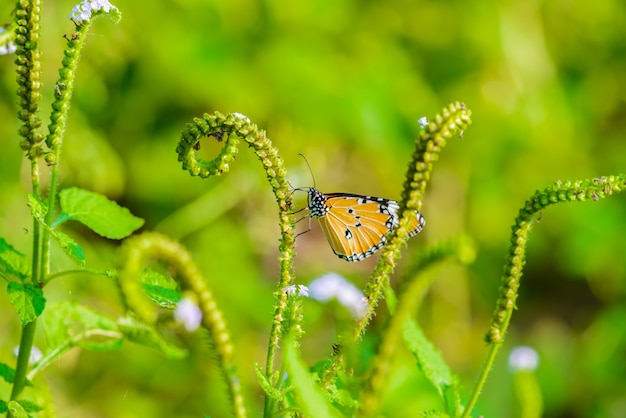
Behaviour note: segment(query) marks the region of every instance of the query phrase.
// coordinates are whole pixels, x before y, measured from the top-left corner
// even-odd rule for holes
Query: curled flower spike
[[[273,192],[279,209],[279,224],[281,235],[279,247],[280,253],[280,279],[275,296],[277,300],[270,335],[270,343],[266,368],[266,377],[273,379],[275,352],[279,344],[280,337],[289,331],[283,322],[286,316],[289,294],[282,290],[293,284],[294,278],[293,270],[294,248],[294,214],[288,209],[292,207],[290,186],[287,181],[284,163],[277,150],[264,132],[246,116],[240,113],[232,113],[224,115],[218,112],[211,114],[205,114],[200,118],[194,118],[192,123],[188,123],[180,138],[176,151],[184,169],[192,175],[204,178],[228,172],[231,164],[235,161],[239,143],[245,142],[261,163]],[[202,159],[198,152],[201,146],[201,141],[206,138],[212,138],[224,145],[218,155],[211,160]],[[300,318],[296,314],[294,318]],[[266,397],[266,403],[270,398]]]
[[[175,273],[175,277],[180,283],[182,289],[194,295],[198,302],[195,308],[188,305],[196,305],[191,301],[179,303],[177,310],[180,317],[189,322],[198,320],[211,336],[215,353],[215,359],[224,376],[229,392],[234,415],[241,418],[247,416],[243,400],[241,381],[236,372],[236,365],[234,361],[234,346],[223,315],[205,279],[189,253],[183,246],[163,235],[156,233],[142,233],[126,240],[122,246],[120,255],[122,264],[119,276],[120,289],[127,305],[141,320],[151,325],[156,322],[157,315],[151,304],[144,298],[139,279],[141,273],[151,260],[164,260]],[[201,313],[194,312],[197,307]]]
[[[505,273],[502,278],[499,297],[490,328],[485,338],[488,343],[502,343],[516,302],[525,258],[525,248],[528,236],[537,215],[543,209],[550,205],[563,202],[592,200],[594,202],[611,194],[623,191],[626,187],[626,175],[617,175],[572,182],[568,181],[563,182],[559,181],[544,189],[536,191],[534,195],[526,201],[523,208],[521,208],[513,226],[510,241],[510,245],[505,264]]]
[[[551,205],[563,202],[591,200],[595,202],[602,198],[626,190],[626,175],[622,174],[572,182],[568,181],[558,181],[543,190],[538,190],[528,199],[520,210],[511,231],[510,244],[506,258],[504,274],[501,280],[500,293],[488,332],[485,336],[485,340],[491,345],[488,355],[465,411],[463,418],[469,417],[472,410],[485,383],[489,372],[495,360],[496,355],[504,340],[516,303],[526,255],[525,250],[529,232],[538,219],[542,210]]]
[[[355,319],[361,318],[366,313],[368,306],[367,301],[364,295],[358,288],[348,281],[342,276],[336,273],[328,273],[312,281],[309,286],[310,292],[310,298],[323,302],[335,299],[343,306],[349,310]]]
[[[410,231],[414,211],[420,211],[426,187],[433,169],[433,163],[437,161],[440,153],[447,141],[459,132],[465,130],[471,122],[471,112],[463,103],[455,102],[442,110],[425,128],[420,131],[419,137],[415,142],[415,149],[408,167],[398,214],[400,219],[398,228],[394,229],[387,239],[387,244],[382,248],[380,257],[375,269],[370,277],[365,293],[369,303],[368,311],[359,321],[355,330],[355,338],[359,339],[375,313],[375,309],[384,292],[384,287],[388,282],[388,278],[395,268],[396,260],[399,256],[401,246],[405,244]]]

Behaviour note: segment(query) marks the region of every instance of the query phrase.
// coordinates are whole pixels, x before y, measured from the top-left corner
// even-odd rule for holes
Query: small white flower
[[[335,299],[343,306],[347,308],[352,314],[354,318],[361,318],[367,311],[368,306],[367,301],[363,293],[358,288],[348,281],[342,276],[336,273],[328,273],[312,281],[309,287],[310,293],[310,297],[319,301],[324,302]]]
[[[418,119],[418,123],[420,126],[422,128],[426,127],[429,123],[429,122],[426,116],[423,116]]]
[[[519,346],[512,350],[508,360],[510,368],[514,371],[533,371],[537,368],[539,361],[539,357],[537,352],[533,348],[526,346]]]
[[[31,349],[29,360],[29,364],[32,365],[40,361],[43,356],[42,352],[37,347],[33,345]],[[14,348],[13,353],[16,357],[18,356],[20,347],[18,346]]]
[[[246,116],[240,113],[236,112],[232,114],[237,118],[247,120],[245,121],[250,122],[250,119]]]
[[[3,45],[0,45],[0,55],[5,55],[13,53],[16,51],[16,47],[14,43],[10,41]],[[6,28],[0,27],[0,33],[4,32]]]
[[[175,310],[174,315],[175,319],[183,324],[185,328],[188,332],[192,332],[196,330],[199,326],[202,320],[202,313],[199,308],[195,302],[188,298],[184,298],[179,301]]]
[[[297,295],[308,297],[309,295],[309,289],[307,286],[303,285],[289,285],[284,288],[283,291],[287,293],[288,297],[294,294],[299,294]]]
[[[107,0],[83,0],[82,2],[74,6],[71,13],[68,17],[78,23],[83,22],[88,20],[92,18],[92,13],[100,11],[107,13],[116,8]]]

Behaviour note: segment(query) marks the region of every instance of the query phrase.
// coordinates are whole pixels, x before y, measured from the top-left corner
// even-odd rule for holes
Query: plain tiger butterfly
[[[331,248],[336,255],[345,260],[355,262],[360,261],[372,255],[386,243],[387,234],[397,228],[399,221],[398,213],[399,207],[397,202],[389,199],[346,193],[322,193],[314,187],[293,189],[307,191],[308,195],[308,206],[300,210],[308,210],[309,214],[299,220],[317,218],[321,228]],[[414,211],[409,237],[416,235],[422,230],[426,221],[420,212]]]

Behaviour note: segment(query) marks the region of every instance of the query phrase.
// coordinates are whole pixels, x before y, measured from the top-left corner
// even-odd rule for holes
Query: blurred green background
[[[306,154],[319,189],[398,198],[421,115],[431,117],[451,101],[461,100],[473,111],[473,123],[462,139],[451,139],[436,167],[422,208],[428,225],[405,249],[406,259],[435,241],[466,232],[478,242],[478,260],[468,269],[450,266],[437,279],[418,315],[421,324],[460,378],[468,394],[487,351],[482,339],[493,311],[512,223],[525,199],[555,181],[598,177],[623,172],[626,159],[626,6],[623,1],[349,1],[197,1],[181,0],[148,2],[116,1],[123,17],[118,26],[101,17],[91,30],[82,56],[62,158],[63,186],[75,185],[106,194],[147,220],[145,229],[165,232],[184,243],[194,254],[221,303],[238,349],[238,364],[254,410],[262,403],[252,365],[264,361],[277,276],[278,227],[275,203],[257,160],[243,147],[230,175],[202,181],[181,170],[174,151],[184,124],[205,112],[241,112],[266,131],[285,160],[294,187],[312,186],[313,179],[298,153]],[[533,346],[541,356],[538,370],[546,417],[626,417],[626,196],[617,196],[599,201],[547,208],[531,234],[526,266],[512,328],[475,413],[490,417],[516,417],[519,410],[506,360],[509,349],[521,344]],[[221,384],[203,336],[185,337],[193,354],[184,361],[166,360],[159,354],[129,343],[120,352],[98,353],[74,350],[46,373],[60,416],[101,417],[218,417],[227,415]],[[26,204],[29,182],[17,135],[14,57],[0,55],[0,235],[24,253],[30,252],[31,222]],[[362,287],[377,257],[355,264],[335,258],[315,223],[313,232],[297,238],[296,274],[302,284],[328,271],[337,271]],[[44,100],[41,107],[46,126],[65,35],[74,30],[67,17],[74,3],[66,0],[43,3]],[[123,312],[115,284],[97,276],[76,274],[55,281],[46,289],[49,302],[71,299],[116,316]],[[307,333],[302,342],[304,357],[310,364],[330,354],[336,318],[331,307],[306,302]],[[114,261],[116,245],[69,224],[67,228],[85,248],[89,267],[107,267]],[[12,350],[19,340],[19,325],[4,293],[0,291],[0,361],[13,364]],[[423,405],[413,371],[399,370],[394,376],[395,394],[419,407]],[[54,258],[56,272],[72,266],[60,251]],[[2,21],[9,22],[13,1],[0,5]],[[398,416],[391,403],[385,407],[389,416]],[[384,322],[384,304],[374,330]],[[397,354],[408,364],[413,364],[406,352]],[[205,145],[207,156],[219,148]]]

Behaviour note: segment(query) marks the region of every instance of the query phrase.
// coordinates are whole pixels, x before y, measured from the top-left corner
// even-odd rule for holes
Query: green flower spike
[[[143,294],[139,281],[139,277],[150,260],[163,259],[176,272],[182,288],[194,294],[198,301],[198,306],[202,314],[202,326],[210,332],[217,358],[217,362],[221,369],[227,384],[233,407],[233,412],[236,417],[246,417],[246,412],[244,404],[240,379],[237,374],[234,359],[234,347],[223,316],[211,291],[206,284],[206,281],[187,250],[181,245],[158,233],[144,233],[128,239],[123,243],[121,259],[124,264],[120,270],[119,281],[122,293],[129,308],[134,311],[141,320],[151,325],[156,322],[156,313]]]
[[[374,315],[376,306],[383,294],[389,278],[395,267],[396,261],[400,254],[400,249],[405,243],[410,223],[414,217],[414,211],[421,209],[426,186],[433,168],[433,163],[438,160],[439,154],[450,138],[464,131],[471,122],[470,117],[471,113],[462,103],[456,102],[451,104],[438,115],[421,131],[420,136],[415,143],[415,151],[409,164],[399,211],[399,226],[391,234],[386,244],[382,249],[377,265],[371,276],[365,292],[369,302],[369,309],[367,313],[358,323],[354,334],[356,339],[360,338]]]
[[[468,417],[476,402],[495,360],[496,355],[503,342],[515,305],[525,260],[525,248],[529,232],[543,209],[553,204],[564,202],[591,200],[595,201],[626,189],[626,175],[618,175],[573,182],[558,182],[542,190],[538,190],[532,197],[528,199],[520,210],[512,229],[509,248],[506,259],[504,276],[501,281],[500,293],[492,319],[491,325],[484,339],[490,344],[490,349],[463,417]]]
[[[239,113],[223,114],[216,112],[212,114],[204,114],[202,118],[195,118],[182,133],[176,151],[184,169],[189,171],[191,175],[203,178],[228,172],[238,150],[239,141],[243,139],[253,151],[261,163],[276,199],[279,211],[279,222],[281,237],[279,246],[280,256],[280,280],[274,294],[277,301],[273,317],[265,374],[272,385],[278,384],[278,377],[274,370],[275,353],[281,337],[290,333],[286,325],[294,326],[294,322],[284,323],[285,314],[288,304],[288,293],[282,290],[294,283],[293,261],[295,256],[294,217],[290,209],[292,205],[290,187],[287,180],[283,161],[277,150],[266,136],[265,131],[261,130],[245,116]],[[200,158],[197,153],[201,140],[206,137],[211,137],[224,144],[218,156],[210,161]],[[269,397],[266,396],[266,411],[268,407]]]

